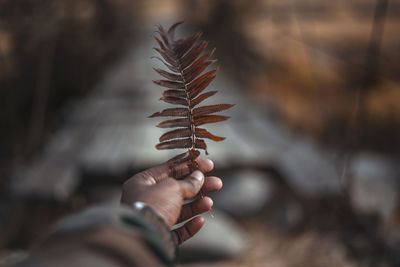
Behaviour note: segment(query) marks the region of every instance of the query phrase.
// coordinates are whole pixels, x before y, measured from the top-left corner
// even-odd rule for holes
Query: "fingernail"
[[[192,177],[199,181],[202,181],[204,177],[203,173],[200,171],[197,170],[195,171],[191,174]]]
[[[211,206],[210,209],[213,205],[214,204],[212,199],[210,197]]]
[[[205,160],[209,163],[207,164],[212,165],[210,166],[214,167],[214,164],[212,160],[208,159]]]

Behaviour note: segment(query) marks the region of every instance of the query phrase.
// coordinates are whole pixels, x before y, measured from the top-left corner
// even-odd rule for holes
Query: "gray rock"
[[[390,218],[396,207],[399,196],[399,184],[400,170],[399,166],[395,161],[383,156],[375,154],[368,154],[364,153],[355,157],[351,165],[351,200],[354,207],[360,212],[372,214],[379,214],[383,219],[385,221]]]
[[[288,148],[284,149],[280,152],[280,158],[278,162],[278,168],[291,186],[298,192],[304,195],[313,197],[331,194],[337,194],[340,192],[341,188],[339,173],[334,163],[334,153],[323,149],[311,140],[300,136],[297,136],[293,141]]]
[[[239,257],[246,247],[249,240],[247,236],[239,227],[232,218],[217,209],[213,209],[213,213],[214,217],[212,218],[206,214],[204,214],[206,221],[202,229],[192,238],[184,243],[180,248],[180,261],[206,261]]]
[[[30,254],[26,251],[20,250],[6,250],[2,249],[1,251],[0,249],[0,266],[15,266],[25,260],[29,255]]]
[[[231,214],[238,216],[245,216],[258,214],[266,204],[272,197],[274,190],[274,186],[267,173],[255,170],[256,169],[244,169],[242,170],[233,172],[226,175],[227,179],[224,180],[224,185],[223,189],[212,196],[214,200],[215,206]]]
[[[10,180],[10,188],[14,195],[21,197],[39,197],[43,199],[62,201],[66,201],[71,195],[79,183],[79,176],[76,169],[67,164],[59,161],[55,158],[47,157],[38,162],[34,162],[31,166],[20,167],[14,174]]]
[[[283,197],[278,201],[274,201],[274,205],[272,205],[272,209],[269,211],[267,219],[271,226],[278,230],[289,231],[296,228],[304,219],[305,215],[302,207],[298,201],[289,197]]]

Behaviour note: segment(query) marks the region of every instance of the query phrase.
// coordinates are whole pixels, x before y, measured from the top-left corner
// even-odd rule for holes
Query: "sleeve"
[[[157,214],[148,207],[140,209],[134,207],[104,205],[90,208],[78,214],[69,217],[60,222],[48,236],[34,247],[29,258],[18,266],[144,266],[174,266],[176,247],[169,228]]]

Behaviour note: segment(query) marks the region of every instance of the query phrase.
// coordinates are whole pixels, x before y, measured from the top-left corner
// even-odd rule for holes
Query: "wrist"
[[[145,203],[140,201],[137,201],[131,204],[132,209],[142,217],[145,220],[141,222],[136,221],[130,223],[140,227],[140,232],[143,233],[144,238],[150,247],[154,250],[156,254],[162,257],[167,256],[168,259],[176,259],[177,247],[170,229],[162,217],[151,207]]]

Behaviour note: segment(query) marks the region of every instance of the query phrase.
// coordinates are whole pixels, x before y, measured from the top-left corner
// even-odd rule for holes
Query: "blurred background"
[[[178,151],[157,151],[154,147],[163,131],[155,127],[159,121],[146,117],[167,106],[158,101],[163,89],[150,82],[158,77],[151,68],[160,65],[150,58],[154,53],[156,24],[166,27],[177,21],[185,20],[177,35],[182,37],[202,31],[212,47],[217,47],[219,75],[210,87],[220,91],[210,103],[236,103],[235,107],[225,113],[233,118],[210,128],[215,134],[228,137],[223,143],[209,144],[210,157],[215,163],[215,172],[225,181],[223,190],[213,195],[215,219],[206,214],[206,224],[199,234],[182,247],[180,266],[400,266],[400,0],[319,1],[315,0],[135,0],[2,0],[0,5],[0,265],[8,266],[27,257],[29,248],[56,220],[99,202],[118,202],[122,182],[138,171],[162,163]]]

